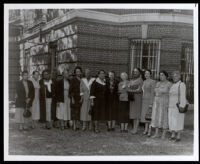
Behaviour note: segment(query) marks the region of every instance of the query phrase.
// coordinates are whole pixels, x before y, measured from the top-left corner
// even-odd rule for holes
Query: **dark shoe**
[[[169,140],[175,140],[177,138],[173,137],[169,137]]]
[[[128,130],[124,130],[124,133],[128,133]]]
[[[121,133],[123,133],[123,130],[120,130]]]
[[[94,131],[95,133],[99,133],[101,132],[97,129],[95,129]]]
[[[111,131],[115,131],[115,128],[111,128]]]
[[[110,132],[111,130],[111,128],[108,128],[107,131]]]
[[[175,142],[180,142],[181,140],[182,139],[179,138],[175,139]]]

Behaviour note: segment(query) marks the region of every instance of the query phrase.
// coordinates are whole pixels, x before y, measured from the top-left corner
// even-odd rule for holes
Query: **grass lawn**
[[[97,134],[91,131],[72,131],[71,129],[67,129],[63,131],[54,128],[50,130],[43,129],[39,127],[30,131],[26,131],[20,132],[15,124],[14,119],[10,118],[9,129],[9,155],[64,155],[69,156],[80,155],[193,155],[193,111],[189,111],[186,115],[185,122],[185,129],[182,135],[182,140],[177,143],[172,142],[167,139],[163,140],[159,138],[160,139],[153,139],[143,135],[143,126],[141,125],[139,129],[139,134],[133,135],[130,133],[120,133],[119,125],[117,126],[115,132],[107,132],[106,125],[101,123],[100,127],[101,133]],[[169,132],[166,137],[169,138]]]

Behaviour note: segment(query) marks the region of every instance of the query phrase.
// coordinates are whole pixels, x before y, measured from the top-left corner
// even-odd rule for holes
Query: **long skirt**
[[[84,99],[81,109],[80,118],[81,121],[90,121],[91,119],[91,115],[89,113],[90,107],[91,109],[90,104],[90,100],[88,99]]]
[[[52,102],[52,98],[47,98],[45,99],[46,101],[46,121],[50,121],[49,122],[51,121],[51,108]]]
[[[25,123],[26,124],[30,123],[31,121],[31,117],[29,118],[25,118],[23,115],[25,109],[23,108],[16,108],[15,113],[15,122],[21,124]],[[31,114],[32,112],[30,108]]]
[[[70,99],[68,97],[68,92],[67,94],[65,90],[64,95],[65,93],[64,97],[64,101],[65,99],[64,103],[59,103],[59,106],[57,107],[56,114],[57,118],[61,120],[65,120],[66,121],[71,119],[71,112],[70,103]]]
[[[37,94],[37,96],[35,96],[34,101],[33,101],[31,109],[32,113],[32,120],[39,120],[40,118],[40,107],[39,100],[39,96],[36,92],[35,94]]]
[[[141,117],[141,122],[144,123],[148,123],[151,121],[147,121],[145,118],[146,115],[149,108],[149,106],[151,102],[150,103],[151,100],[146,98],[144,99],[142,99],[142,104]]]
[[[118,106],[119,108],[118,104],[119,105],[118,101],[114,96],[116,95],[113,95],[109,96],[107,101],[106,108],[106,112],[107,114],[106,119],[109,121],[113,120],[117,120],[118,112]]]
[[[92,107],[92,120],[97,121],[104,121],[106,120],[105,115],[106,115],[105,108],[106,107],[105,100],[104,98],[95,98],[94,101],[94,107]]]
[[[141,115],[142,101],[142,94],[140,93],[135,93],[134,96],[135,101],[134,99],[134,101],[130,101],[130,119],[140,119]]]
[[[169,129],[171,131],[179,131],[184,129],[184,120],[185,114],[183,113],[179,113],[178,108],[176,107],[174,108],[169,108],[168,111]]]
[[[128,123],[129,121],[129,102],[127,101],[120,101],[119,104],[119,122],[122,123]]]
[[[155,128],[159,128],[168,129],[168,103],[169,105],[168,97],[166,96],[162,96],[164,97],[155,97],[155,98],[152,110],[152,118],[150,126]]]
[[[24,119],[23,113],[25,109],[23,108],[16,108],[15,113],[15,119],[16,123],[24,123],[25,121],[25,117]]]

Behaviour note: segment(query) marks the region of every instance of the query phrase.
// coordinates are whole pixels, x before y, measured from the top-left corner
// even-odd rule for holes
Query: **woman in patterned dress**
[[[139,68],[135,68],[133,71],[133,79],[130,80],[129,87],[129,92],[133,92],[134,94],[134,101],[130,101],[130,112],[129,116],[133,121],[133,131],[132,129],[131,133],[136,135],[139,124],[139,121],[141,116],[142,100],[142,87],[143,83],[142,76],[142,72]]]
[[[179,113],[179,111],[176,105],[177,104],[179,98],[181,108],[182,107],[186,107],[185,106],[187,102],[186,97],[186,87],[185,85],[180,79],[181,76],[179,71],[174,71],[173,74],[173,82],[174,82],[169,92],[169,108],[168,112],[169,126],[169,130],[170,130],[172,134],[171,135],[170,140],[180,141],[181,140],[180,136],[181,132],[184,128],[184,120],[185,114],[183,113]],[[177,133],[177,137],[176,135]]]
[[[153,105],[152,114],[152,118],[150,126],[154,128],[155,128],[155,133],[152,137],[152,138],[156,138],[159,137],[159,129],[162,129],[162,137],[160,138],[164,139],[168,128],[168,115],[169,97],[169,91],[172,84],[167,80],[168,76],[168,73],[165,71],[161,71],[160,74],[160,81],[156,83],[155,92],[155,97]]]
[[[148,129],[150,121],[146,120],[145,117],[147,113],[149,108],[152,108],[154,97],[154,92],[155,84],[156,84],[155,80],[151,79],[151,70],[146,70],[145,73],[145,78],[142,88],[143,92],[142,101],[142,105],[141,118],[141,122],[144,123],[145,123],[145,129],[143,133],[143,134],[147,134],[148,133]]]

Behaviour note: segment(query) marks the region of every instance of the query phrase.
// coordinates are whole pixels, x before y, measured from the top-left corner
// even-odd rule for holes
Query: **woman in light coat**
[[[91,86],[93,82],[96,79],[91,77],[90,71],[91,70],[87,69],[85,71],[85,77],[81,79],[80,86],[80,92],[82,104],[80,114],[80,119],[83,123],[82,131],[86,130],[87,122],[89,122],[89,128],[91,131],[92,127],[91,116],[89,112],[90,112],[91,108],[90,96],[90,92]]]

